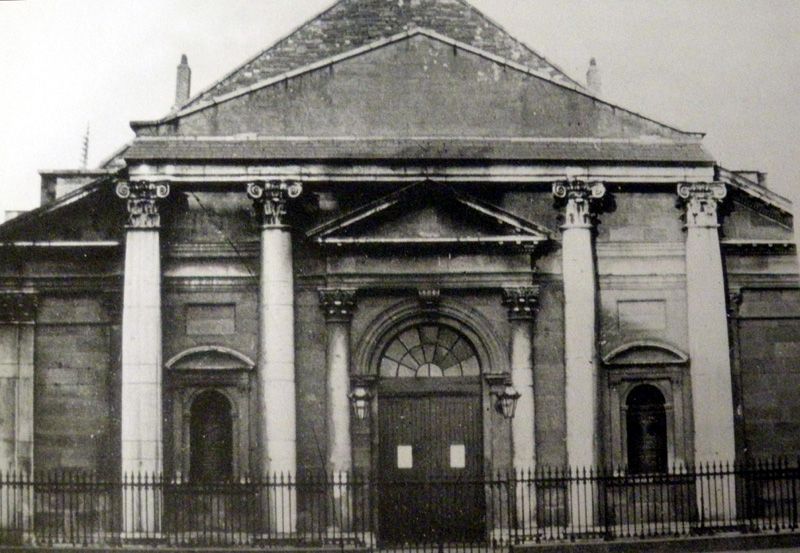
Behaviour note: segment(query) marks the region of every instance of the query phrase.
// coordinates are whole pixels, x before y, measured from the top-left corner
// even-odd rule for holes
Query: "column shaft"
[[[332,477],[332,489],[330,495],[330,520],[332,530],[345,531],[351,527],[352,499],[349,487],[349,479],[352,468],[352,458],[350,408],[349,394],[350,384],[350,323],[355,303],[355,290],[343,289],[319,289],[320,305],[325,313],[327,324],[327,371],[326,375],[328,446],[327,468]]]
[[[695,462],[724,461],[734,461],[735,455],[733,402],[725,289],[717,228],[688,227],[687,231],[686,250],[689,347],[691,362],[691,377],[695,435],[694,439]]]
[[[121,396],[122,470],[125,474],[161,473],[163,456],[162,447],[162,369],[160,261],[159,229],[142,229],[130,228],[127,233],[126,241],[122,332],[122,392]]]
[[[598,461],[596,455],[597,371],[595,344],[595,312],[596,306],[594,265],[592,249],[591,228],[565,228],[563,234],[563,270],[565,329],[565,374],[567,433],[567,453],[569,465],[573,467],[594,467]]]
[[[535,468],[535,411],[533,381],[533,354],[532,329],[538,295],[538,287],[504,289],[504,303],[508,308],[508,315],[511,326],[511,338],[510,353],[512,386],[519,394],[515,414],[511,421],[513,458],[513,468],[520,478],[515,487],[516,519],[517,527],[531,529],[536,526],[536,489],[530,479]]]
[[[328,323],[327,328],[328,332],[327,353],[328,364],[327,381],[327,393],[328,397],[327,408],[328,434],[328,470],[335,473],[342,472],[349,472],[352,468],[351,439],[350,433],[349,376],[349,323],[338,321]]]
[[[262,442],[264,446],[262,469],[265,474],[296,475],[295,351],[294,340],[294,296],[291,237],[288,227],[265,227],[262,232],[260,299],[260,340],[259,379],[262,420]]]
[[[535,467],[534,402],[532,356],[533,352],[531,340],[531,321],[527,320],[512,321],[511,364],[512,385],[520,394],[517,404],[515,415],[512,420],[513,466],[518,472],[531,470]]]
[[[519,472],[532,470],[535,466],[535,418],[533,380],[533,354],[532,329],[539,291],[538,287],[526,287],[524,288],[508,288],[503,291],[503,303],[508,309],[508,315],[511,326],[510,361],[512,385],[520,395],[517,401],[515,415],[511,421],[512,429],[513,461],[514,469]]]

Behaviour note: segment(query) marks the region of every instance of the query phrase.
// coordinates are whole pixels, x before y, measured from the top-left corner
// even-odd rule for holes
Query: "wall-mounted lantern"
[[[355,415],[358,420],[366,420],[368,416],[370,408],[370,402],[372,395],[366,387],[360,385],[356,385],[348,396],[350,400]]]
[[[512,419],[515,414],[517,403],[521,395],[512,385],[510,374],[501,372],[496,373],[485,373],[484,377],[489,387],[489,392],[491,396],[495,398],[494,409],[506,419]]]
[[[512,385],[508,384],[500,391],[495,393],[497,398],[496,409],[502,414],[505,419],[512,419],[515,414],[517,403],[521,395]]]

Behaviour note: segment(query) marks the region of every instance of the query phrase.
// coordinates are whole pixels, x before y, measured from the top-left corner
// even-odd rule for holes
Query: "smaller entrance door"
[[[653,385],[638,385],[629,395],[627,402],[627,441],[629,470],[633,473],[667,472],[667,435],[665,402],[663,394]]]
[[[192,481],[201,482],[230,479],[232,472],[232,420],[230,403],[223,395],[215,391],[208,391],[201,394],[193,403],[191,409],[190,434],[190,477]]]

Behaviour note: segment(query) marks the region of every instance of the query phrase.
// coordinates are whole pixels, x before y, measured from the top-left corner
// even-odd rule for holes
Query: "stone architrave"
[[[509,288],[503,289],[503,304],[508,308],[508,316],[511,327],[510,361],[512,385],[520,395],[517,401],[515,415],[511,422],[513,461],[513,467],[520,480],[515,490],[517,525],[523,528],[532,528],[536,526],[536,492],[530,480],[536,464],[535,445],[535,412],[533,380],[533,326],[536,313],[539,291],[537,286]]]
[[[332,524],[340,530],[346,530],[350,527],[351,500],[347,485],[352,466],[351,430],[349,393],[350,389],[350,325],[355,305],[356,289],[319,289],[320,306],[325,316],[327,325],[327,368],[326,379],[328,438],[328,449],[327,470],[333,475],[333,487],[331,500]]]
[[[694,433],[694,460],[696,464],[731,462],[735,461],[735,439],[732,382],[724,274],[719,239],[717,206],[726,196],[725,184],[720,183],[682,183],[676,190],[686,207],[686,257],[687,307]],[[709,501],[699,497],[706,518],[713,519],[732,516],[731,509],[735,508],[735,501]],[[709,486],[720,486],[720,490],[706,489],[706,493],[725,492],[724,488],[733,489],[720,480]],[[702,488],[709,488],[706,481]]]
[[[123,478],[150,478],[161,475],[163,459],[161,278],[159,229],[160,221],[158,202],[170,194],[169,184],[162,182],[120,182],[116,188],[117,195],[127,201],[128,218],[126,228],[122,330],[122,378],[121,409],[122,467]],[[130,537],[151,537],[160,533],[160,496],[152,489],[131,489],[126,489],[123,508],[125,533]]]
[[[592,237],[593,227],[592,204],[605,195],[605,186],[599,182],[586,183],[575,179],[553,183],[553,195],[565,203],[564,222],[562,229],[562,262],[565,328],[565,382],[567,435],[566,440],[568,463],[574,470],[597,467],[598,365],[596,346],[596,279]],[[593,502],[586,497],[587,490],[574,487],[570,489],[570,518],[573,529],[590,528],[594,523]]]
[[[302,183],[280,180],[251,182],[247,187],[247,194],[253,200],[261,226],[261,270],[259,292],[259,352],[258,369],[261,458],[261,474],[286,480],[296,478],[296,393],[295,370],[293,265],[291,231],[286,222],[287,200],[297,198],[302,192]],[[273,501],[271,525],[273,530],[279,533],[294,532],[296,523],[296,503],[293,490],[279,490]]]

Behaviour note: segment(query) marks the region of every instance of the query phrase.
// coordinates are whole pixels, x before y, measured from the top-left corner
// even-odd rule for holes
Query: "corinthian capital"
[[[356,289],[340,289],[326,288],[318,290],[320,307],[323,311],[328,322],[348,322],[352,317],[356,302],[355,301]]]
[[[535,315],[538,302],[539,290],[539,286],[529,286],[531,287],[505,288],[503,291],[503,304],[508,308],[508,318],[511,320],[517,320],[532,319]]]
[[[160,228],[160,215],[158,209],[157,200],[164,199],[169,195],[170,189],[169,182],[154,182],[144,181],[126,182],[118,182],[116,189],[117,196],[127,201],[128,219],[127,226],[131,228]]]
[[[567,180],[553,183],[553,194],[557,199],[565,200],[565,221],[564,228],[587,227],[592,226],[592,219],[591,204],[603,198],[606,192],[603,182],[587,182],[576,180]]]
[[[711,182],[713,183],[680,183],[677,188],[677,195],[684,201],[686,208],[686,227],[718,227],[717,206],[727,196],[727,189],[723,183]]]
[[[262,227],[279,227],[285,225],[286,208],[287,200],[299,197],[302,192],[302,183],[294,181],[273,180],[268,182],[260,181],[249,183],[247,187],[247,194],[254,202],[257,213],[261,219]]]

